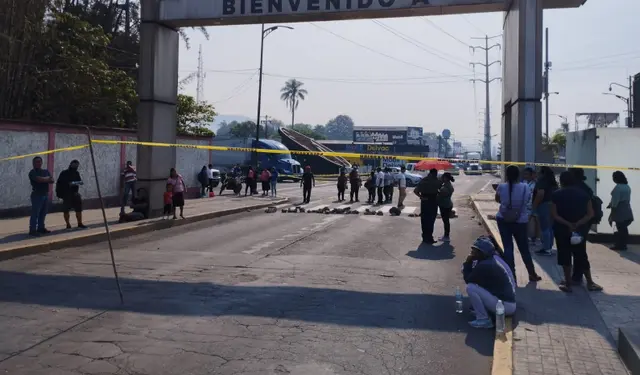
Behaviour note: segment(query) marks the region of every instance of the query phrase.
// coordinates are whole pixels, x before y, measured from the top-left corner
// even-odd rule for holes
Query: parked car
[[[466,171],[465,172],[466,175],[482,175],[482,170],[479,164],[470,164]]]

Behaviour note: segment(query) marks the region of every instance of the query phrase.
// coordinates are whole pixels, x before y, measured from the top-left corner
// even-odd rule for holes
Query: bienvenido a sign
[[[204,24],[234,24],[266,22],[290,22],[358,18],[415,16],[425,14],[449,14],[466,12],[501,11],[504,5],[504,0],[161,0],[161,19],[175,25]],[[451,8],[444,11],[445,7]]]

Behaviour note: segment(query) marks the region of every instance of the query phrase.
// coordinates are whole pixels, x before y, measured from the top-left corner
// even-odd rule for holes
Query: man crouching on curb
[[[514,314],[516,310],[515,290],[516,286],[514,277],[508,265],[501,258],[490,238],[486,237],[479,237],[471,247],[471,252],[464,263],[462,269],[464,280],[467,285],[467,292],[475,319],[468,323],[475,328],[493,328],[494,325],[487,312],[495,313],[498,300],[502,300],[507,317]]]

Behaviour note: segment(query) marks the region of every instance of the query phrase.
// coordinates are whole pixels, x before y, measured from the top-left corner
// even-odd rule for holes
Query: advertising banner
[[[372,130],[354,130],[353,135],[353,141],[358,142],[372,142],[400,144],[407,144],[407,131],[379,130],[370,129]]]

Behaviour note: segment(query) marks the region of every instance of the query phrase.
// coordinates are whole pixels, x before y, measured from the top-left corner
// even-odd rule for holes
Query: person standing
[[[70,218],[70,211],[74,209],[78,228],[88,228],[83,224],[82,215],[82,198],[79,192],[79,187],[84,184],[78,171],[79,165],[79,161],[73,160],[67,169],[61,172],[57,181],[56,190],[56,195],[63,200],[63,214],[67,229],[71,229]]]
[[[530,199],[527,204],[527,209],[529,213],[528,233],[530,238],[530,250],[532,250],[540,248],[542,244],[541,239],[540,229],[537,217],[532,205],[535,198],[536,176],[535,169],[531,167],[525,167],[523,173],[523,182],[527,184],[531,192],[533,192]]]
[[[176,219],[176,208],[179,208],[180,216],[183,220],[185,218],[183,214],[185,201],[184,198],[184,193],[186,192],[187,188],[183,178],[180,174],[178,174],[175,168],[171,168],[169,177],[167,180],[167,184],[172,184],[172,192],[173,214],[173,218]]]
[[[503,244],[504,256],[505,260],[509,265],[515,275],[514,243],[514,239],[528,272],[529,280],[535,282],[541,280],[537,273],[530,253],[527,233],[529,218],[529,213],[527,209],[527,203],[532,193],[527,184],[519,182],[519,176],[520,172],[518,167],[514,165],[509,165],[506,170],[506,178],[507,182],[499,184],[496,190],[495,199],[500,205],[496,218],[498,227]]]
[[[50,173],[47,169],[42,168],[43,161],[40,156],[33,157],[32,164],[33,168],[28,175],[32,190],[30,198],[32,205],[29,226],[29,236],[37,236],[40,234],[46,234],[51,232],[45,227],[45,220],[48,208],[48,201],[49,185],[53,183],[54,181]]]
[[[344,196],[347,184],[347,180],[348,180],[344,170],[341,170],[337,180],[338,199],[338,203],[344,201]],[[353,193],[351,196],[353,197]]]
[[[552,194],[551,207],[551,214],[554,222],[553,231],[557,246],[557,264],[563,268],[565,278],[559,284],[559,289],[568,293],[573,291],[570,281],[572,277],[572,261],[579,264],[579,268],[587,280],[587,290],[592,291],[601,291],[602,287],[598,285],[593,281],[586,249],[586,237],[589,231],[591,221],[594,215],[591,199],[587,193],[576,187],[574,178],[570,171],[561,172],[560,178],[561,188]]]
[[[532,208],[536,213],[541,233],[541,240],[542,244],[540,249],[535,253],[542,255],[552,255],[553,240],[554,238],[552,227],[552,220],[550,211],[551,203],[551,197],[553,193],[558,187],[554,172],[551,168],[544,166],[540,168],[539,178],[536,182],[534,193],[535,197],[533,200]]]
[[[209,193],[213,192],[214,187],[213,186],[213,166],[212,164],[208,164],[207,174],[208,180],[208,189]]]
[[[593,191],[585,182],[586,178],[584,174],[584,169],[580,168],[569,168],[568,170],[571,174],[573,178],[574,186],[588,195],[592,202],[592,206],[594,210],[594,219],[591,220],[590,224],[597,224],[600,222],[595,222],[596,216],[596,212],[595,199],[599,200],[599,212],[600,210],[599,218],[602,219],[602,203],[599,198],[596,197]],[[583,272],[580,268],[580,262],[573,262],[573,266],[572,281],[575,284],[581,284],[583,277]]]
[[[377,204],[381,206],[384,202],[383,200],[384,188],[384,173],[383,173],[381,168],[379,166],[377,169],[375,184],[377,192],[378,198]]]
[[[397,177],[397,181],[399,190],[398,203],[397,208],[401,209],[402,208],[404,207],[404,201],[406,197],[406,177],[405,175],[406,169],[405,165],[401,166],[400,172]]]
[[[209,180],[208,176],[210,172],[210,168],[209,170],[206,165],[204,166],[203,166],[199,174],[198,175],[198,181],[199,181],[201,185],[201,189],[200,193],[201,197],[202,198],[206,197],[206,191],[209,185]]]
[[[372,171],[369,176],[364,185],[368,192],[368,198],[367,203],[372,205],[375,201],[376,193],[376,177],[375,172]]]
[[[617,229],[616,238],[616,244],[610,248],[613,250],[623,251],[627,250],[627,246],[629,238],[628,228],[634,219],[630,203],[631,195],[631,191],[624,173],[620,171],[615,171],[612,176],[615,186],[611,193],[611,200],[608,207],[611,211],[608,221],[611,227],[614,221]]]
[[[349,175],[350,191],[350,203],[359,202],[359,192],[361,181],[358,171],[358,167],[354,166]]]
[[[450,242],[450,220],[453,207],[452,196],[454,189],[452,184],[455,180],[451,174],[447,172],[442,175],[442,185],[438,193],[438,205],[444,228],[444,235],[439,240],[443,242]]]
[[[384,171],[384,189],[385,203],[390,203],[392,200],[393,178],[392,173],[391,175],[391,170],[388,166]]]
[[[163,219],[168,219],[172,212],[173,212],[173,219],[177,219],[177,217],[175,217],[175,211],[172,210],[172,202],[173,202],[172,198],[173,192],[172,193],[173,185],[169,184],[166,185],[166,190],[163,194]]]
[[[269,193],[270,185],[270,177],[271,179],[270,173],[267,168],[264,168],[261,173],[260,177],[262,188],[263,193],[262,194],[263,197],[267,197]]]
[[[123,192],[120,215],[124,215],[126,206],[128,201],[129,193],[131,193],[132,204],[135,197],[135,187],[137,179],[137,174],[136,170],[131,161],[127,161],[124,169],[122,173],[122,177],[124,181]]]
[[[277,195],[277,185],[279,174],[274,166],[273,168],[272,166],[270,178],[271,192],[271,196],[276,197]]]
[[[250,166],[246,176],[245,183],[245,197],[247,196],[247,192],[249,192],[253,196],[254,188],[253,186],[256,179],[256,174],[253,168],[253,166]]]
[[[421,217],[422,241],[427,244],[432,244],[436,243],[433,236],[434,227],[438,209],[437,197],[441,186],[441,182],[438,178],[436,169],[431,169],[426,177],[420,181],[414,190],[414,193],[420,198],[421,204]]]
[[[303,187],[303,203],[305,204],[310,203],[310,200],[312,187],[315,187],[315,178],[311,170],[311,166],[306,166],[300,182],[300,186]]]

